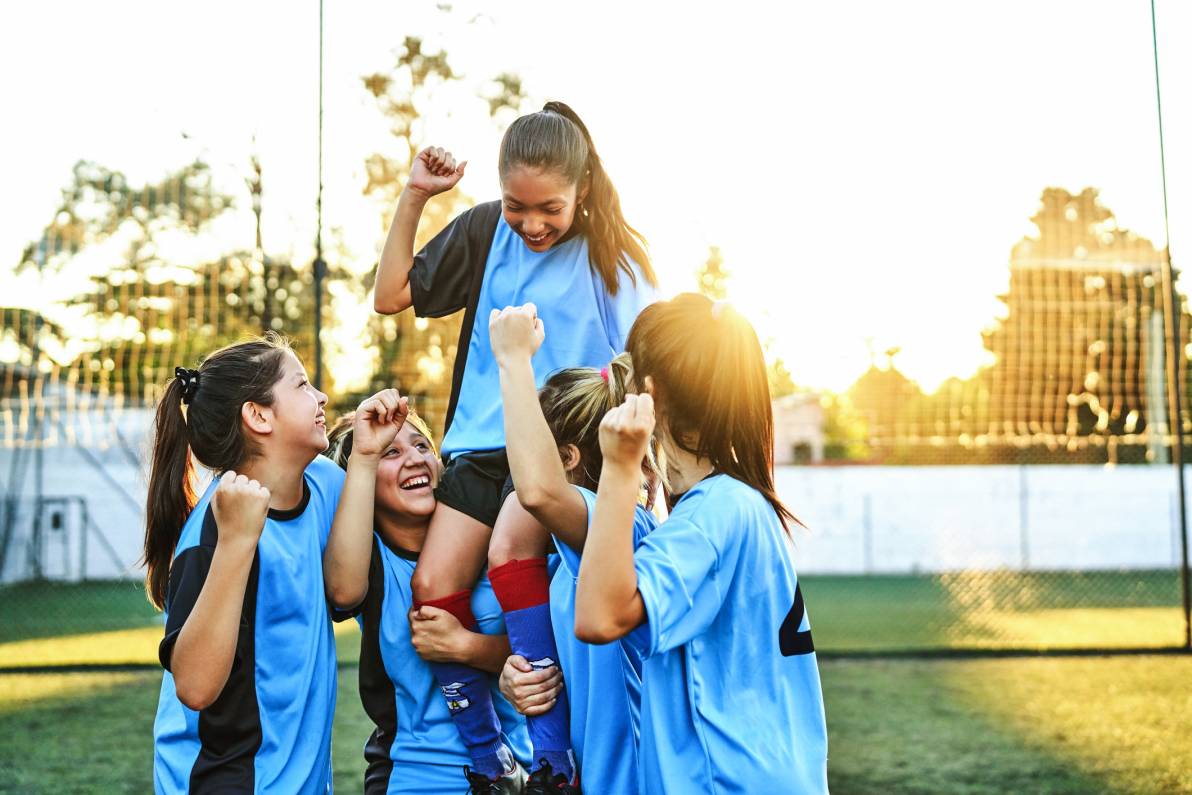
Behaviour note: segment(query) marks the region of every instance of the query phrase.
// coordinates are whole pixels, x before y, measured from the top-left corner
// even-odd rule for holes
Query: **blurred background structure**
[[[376,316],[370,292],[381,241],[415,153],[442,144],[470,164],[460,187],[427,206],[420,244],[467,206],[496,197],[499,136],[516,116],[559,98],[585,118],[632,224],[646,235],[665,294],[696,290],[730,301],[754,323],[765,348],[774,403],[778,491],[809,529],[796,533],[796,563],[813,626],[828,717],[832,792],[967,795],[1006,793],[1192,794],[1192,722],[1181,438],[1192,432],[1192,326],[1185,269],[1192,227],[1192,4],[1181,1],[1050,0],[685,4],[520,4],[473,0],[168,4],[49,0],[10,11],[0,29],[4,138],[0,154],[0,794],[148,792],[161,619],[144,597],[139,560],[152,410],[175,365],[195,366],[213,348],[272,329],[286,334],[339,413],[380,387],[396,386],[441,431],[460,320]],[[337,790],[359,791],[369,724],[356,695],[358,635],[349,623],[336,629],[341,666],[333,748]]]
[[[397,386],[436,425],[445,411],[459,322],[373,314],[370,287],[389,215],[419,148],[442,142],[474,162],[461,188],[430,203],[419,238],[424,242],[462,209],[496,195],[495,150],[505,125],[550,97],[569,100],[589,121],[632,220],[652,239],[665,293],[693,290],[731,300],[754,321],[766,345],[775,407],[779,490],[810,529],[798,537],[798,561],[823,652],[1172,649],[1187,644],[1182,584],[1186,555],[1176,476],[1177,432],[1190,430],[1189,310],[1181,283],[1164,293],[1171,253],[1166,237],[1150,19],[1145,9],[1082,5],[1056,39],[1022,5],[985,21],[1030,53],[1029,64],[985,61],[985,32],[933,5],[943,37],[927,36],[918,55],[893,46],[865,26],[850,58],[805,40],[820,19],[800,11],[785,22],[810,52],[790,53],[766,31],[744,31],[734,16],[710,11],[670,53],[678,71],[655,75],[657,51],[643,51],[641,64],[612,66],[613,87],[554,60],[561,44],[540,41],[540,58],[526,56],[522,13],[431,3],[399,18],[391,8],[336,10],[314,42],[309,18],[291,41],[264,10],[224,38],[239,45],[264,35],[267,47],[237,63],[179,64],[172,84],[151,83],[149,97],[106,66],[87,76],[74,55],[46,66],[46,75],[113,81],[87,136],[58,136],[12,171],[22,201],[7,213],[0,318],[0,666],[153,660],[150,643],[35,644],[37,636],[155,629],[155,618],[137,591],[146,458],[153,406],[176,365],[194,366],[210,349],[271,329],[287,334],[312,372],[317,349],[334,410],[346,410],[378,387]],[[1174,236],[1186,231],[1192,197],[1190,57],[1175,44],[1160,51],[1166,68]],[[1158,32],[1190,30],[1186,8],[1161,3]],[[227,114],[209,119],[210,99],[179,99],[197,87],[226,97]],[[695,57],[715,39],[726,79]],[[661,100],[644,97],[629,76],[671,87]],[[813,58],[841,67],[832,81],[809,77]],[[147,9],[138,21],[157,36],[158,13]],[[66,98],[45,112],[52,124],[71,108]],[[782,109],[764,103],[793,80]],[[738,83],[743,98],[715,92]]]

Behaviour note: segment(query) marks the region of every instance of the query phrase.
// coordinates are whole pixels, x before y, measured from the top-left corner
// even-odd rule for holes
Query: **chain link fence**
[[[1117,228],[1094,194],[1047,190],[1035,221],[1039,234],[1013,247],[1005,314],[985,334],[993,362],[968,380],[953,379],[929,395],[898,371],[894,356],[868,370],[844,395],[799,393],[775,400],[780,460],[779,491],[808,527],[797,534],[796,552],[820,651],[853,653],[1139,649],[1175,648],[1184,642],[1181,584],[1182,544],[1165,379],[1161,255],[1150,243]],[[44,306],[6,307],[0,313],[0,472],[4,485],[0,532],[0,667],[151,662],[161,626],[138,581],[146,459],[154,402],[176,363],[191,363],[218,345],[270,328],[289,334],[308,361],[312,351],[310,270],[262,259],[252,247],[197,265],[141,256],[156,219],[167,218],[201,236],[201,215],[222,202],[197,164],[151,191],[130,191],[112,175],[79,168],[82,205],[107,203],[124,219],[105,222],[132,241],[121,258],[87,277],[86,289]],[[372,380],[432,384],[415,397],[433,409],[444,402],[449,379],[424,380],[429,339],[411,321],[385,319],[368,345],[392,344],[391,365]],[[27,253],[18,272],[48,283],[106,240],[73,222],[54,225]],[[1187,395],[1187,317],[1180,299],[1180,372]],[[441,370],[450,371],[450,349],[435,353]],[[342,637],[342,655],[352,658],[355,638]],[[341,409],[359,396],[341,392],[334,397]]]
[[[1122,226],[1095,190],[1039,186],[1041,194],[1031,233],[1007,244],[1007,287],[982,337],[987,361],[975,374],[926,390],[898,369],[898,349],[873,354],[870,368],[842,392],[798,390],[780,365],[774,371],[778,491],[807,527],[796,532],[796,554],[818,651],[857,654],[1174,649],[1187,643],[1182,579],[1187,564],[1174,458],[1178,432],[1190,434],[1189,316],[1184,296],[1164,285],[1165,249]],[[0,299],[0,668],[154,662],[162,628],[139,583],[145,480],[152,408],[176,365],[191,366],[219,346],[271,329],[286,334],[310,370],[315,348],[314,317],[322,311],[327,390],[335,414],[381,386],[398,386],[440,431],[455,353],[458,319],[381,318],[371,312],[369,267],[330,250],[327,300],[316,307],[309,262],[267,256],[261,244],[262,174],[254,161],[232,179],[217,179],[203,161],[187,165],[155,182],[134,184],[119,172],[86,161],[77,165],[54,216],[5,273]],[[411,103],[393,99],[394,84],[424,87],[453,76],[443,57],[431,59],[410,38],[399,61],[406,82],[375,74],[365,81],[408,153],[406,161],[375,156],[367,161],[369,187],[390,206],[416,147]],[[470,200],[457,197],[429,205],[420,242],[432,235]],[[725,291],[717,253],[690,283],[713,294]],[[493,101],[493,111],[518,107],[521,84],[505,75],[505,94]],[[353,659],[356,636],[341,635],[341,658]]]

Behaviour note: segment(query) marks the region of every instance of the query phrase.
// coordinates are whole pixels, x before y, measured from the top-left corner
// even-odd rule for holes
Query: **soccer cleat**
[[[550,763],[543,759],[539,761],[539,768],[530,774],[523,791],[523,795],[581,795],[580,783],[578,773],[573,781],[568,782],[563,774],[554,774]]]
[[[522,795],[526,782],[526,774],[524,769],[519,765],[515,763],[514,770],[494,780],[481,773],[473,771],[468,766],[464,766],[464,773],[470,786],[469,795]]]

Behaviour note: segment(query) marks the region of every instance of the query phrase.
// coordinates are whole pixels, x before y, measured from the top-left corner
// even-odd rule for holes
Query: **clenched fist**
[[[532,302],[519,307],[507,307],[502,310],[492,309],[489,321],[490,342],[494,356],[498,361],[520,359],[524,361],[530,359],[540,346],[545,336],[543,321],[537,317],[536,307]]]
[[[376,458],[382,455],[394,439],[402,427],[409,413],[408,398],[400,396],[396,389],[385,389],[369,397],[360,404],[354,415],[352,449],[352,455]]]
[[[255,480],[229,470],[223,474],[212,498],[211,503],[218,531],[218,542],[239,542],[255,546],[260,537],[269,508],[270,491]]]
[[[624,403],[608,412],[602,420],[599,431],[600,446],[605,463],[635,469],[640,468],[648,450],[649,442],[655,426],[654,401],[648,393],[627,395]]]
[[[461,180],[468,162],[457,163],[451,152],[445,151],[440,147],[427,147],[417,155],[412,166],[406,189],[426,199],[452,189]]]

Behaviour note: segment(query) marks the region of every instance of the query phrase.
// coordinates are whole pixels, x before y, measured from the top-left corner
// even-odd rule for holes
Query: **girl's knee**
[[[435,592],[435,577],[433,571],[429,571],[430,567],[425,567],[420,564],[415,569],[411,578],[411,589],[414,602],[425,602],[448,595]]]
[[[488,560],[490,569],[505,564],[512,560],[521,560],[545,556],[547,544],[547,530],[517,502],[516,494],[510,494],[499,515],[490,541]]]
[[[488,554],[488,566],[490,570],[518,558],[518,549],[514,538],[510,534],[494,532]]]

